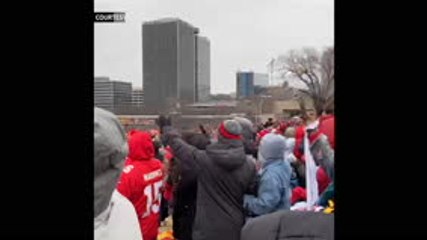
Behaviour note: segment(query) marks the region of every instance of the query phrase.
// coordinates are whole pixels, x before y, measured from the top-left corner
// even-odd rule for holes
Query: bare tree
[[[304,83],[307,88],[305,89],[300,89],[300,94],[297,96],[301,99],[307,96],[312,98],[315,109],[319,112],[333,107],[334,101],[334,48],[332,47],[327,48],[321,53],[312,48],[305,48],[298,51],[292,50],[286,55],[279,58],[282,63],[281,69],[286,76],[293,77]],[[303,105],[301,109],[305,109]]]

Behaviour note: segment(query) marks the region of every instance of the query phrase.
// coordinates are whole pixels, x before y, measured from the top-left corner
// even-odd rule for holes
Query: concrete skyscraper
[[[196,44],[197,52],[196,50],[197,56],[197,70],[196,82],[197,88],[197,101],[206,101],[209,99],[210,91],[210,42],[206,37],[198,36]]]
[[[197,56],[196,45],[198,29],[179,19],[172,18],[168,18],[143,23],[142,27],[143,41],[143,78],[144,100],[145,106],[150,109],[157,112],[179,104],[193,103],[197,100],[196,87],[196,70],[197,66],[196,61]]]

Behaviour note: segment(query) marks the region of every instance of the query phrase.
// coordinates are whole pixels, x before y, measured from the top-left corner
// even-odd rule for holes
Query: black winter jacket
[[[243,228],[242,231],[241,240],[318,240],[334,240],[334,215],[314,212],[310,212],[290,211],[284,210],[265,215],[249,220]]]
[[[183,171],[194,171],[197,175],[197,202],[196,215],[193,230],[193,240],[236,240],[240,239],[240,233],[245,221],[243,203],[243,198],[244,194],[252,191],[256,180],[256,172],[255,165],[246,156],[242,141],[238,140],[231,140],[220,138],[218,142],[207,146],[206,151],[199,150],[183,141],[172,127],[163,127],[163,141],[172,148],[174,154],[181,162],[180,166]]]

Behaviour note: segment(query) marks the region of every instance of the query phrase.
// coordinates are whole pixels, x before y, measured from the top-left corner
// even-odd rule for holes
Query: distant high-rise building
[[[259,86],[265,87],[269,86],[269,76],[268,74],[260,73],[254,73],[254,85]]]
[[[144,103],[144,93],[142,89],[136,88],[132,90],[132,106],[137,107],[142,107]]]
[[[236,76],[237,80],[237,85],[236,83],[237,89],[237,98],[239,99],[252,97],[254,94],[254,73],[252,72],[237,72]]]
[[[95,106],[108,110],[114,113],[116,113],[122,108],[130,105],[132,96],[132,84],[130,83],[118,81],[112,81],[107,77],[95,77],[94,82],[94,98]]]
[[[143,78],[144,100],[145,106],[157,112],[167,107],[176,106],[180,103],[192,103],[197,100],[196,87],[197,87],[196,76],[196,56],[196,45],[198,29],[179,19],[163,19],[144,23],[142,27],[143,43]]]
[[[95,77],[94,82],[94,105],[101,108],[111,111],[115,110],[114,109],[113,92],[113,87],[111,82],[108,77]]]
[[[209,40],[205,37],[197,36],[196,49],[197,56],[196,61],[197,68],[196,69],[197,73],[196,75],[197,97],[197,101],[208,101],[210,94],[210,44]]]

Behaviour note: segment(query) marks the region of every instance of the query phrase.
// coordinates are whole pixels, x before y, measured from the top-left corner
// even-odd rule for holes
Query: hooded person
[[[155,151],[150,133],[137,130],[132,130],[129,134],[128,138],[129,148],[129,153],[117,189],[121,193],[131,201],[135,208],[138,216],[141,232],[145,240],[155,240],[157,237],[159,224],[161,203],[161,190],[163,186],[163,165],[159,160],[154,158]]]
[[[319,130],[319,120],[316,120],[306,127],[306,131],[304,139],[304,153],[306,161],[305,162],[306,168],[307,202],[309,206],[318,205],[322,197],[319,198],[319,192],[324,189],[326,184],[324,180],[322,180],[321,174],[324,169],[328,178],[333,182],[334,176],[334,152],[329,143],[327,136]],[[322,199],[323,205],[330,199]],[[328,193],[328,197],[332,195]]]
[[[308,133],[309,147],[314,160],[317,166],[322,167],[326,172],[329,179],[333,182],[334,176],[334,151],[329,141],[327,136],[321,131],[318,124],[311,128],[306,130],[310,133]]]
[[[314,129],[310,135],[310,149],[313,155],[316,164],[320,166],[317,173],[317,180],[319,184],[319,194],[318,205],[326,207],[328,202],[334,198],[334,153],[335,139],[334,130],[335,124],[333,115],[327,115],[320,118],[318,128]]]
[[[142,238],[136,213],[132,204],[122,195],[115,189],[123,167],[125,158],[128,152],[128,146],[126,140],[126,135],[117,118],[111,113],[99,108],[95,108],[94,125],[94,217],[94,240],[113,240],[118,239],[141,240]]]
[[[335,119],[334,115],[325,115],[320,118],[319,129],[322,133],[326,135],[330,144],[333,149],[335,148]]]
[[[162,131],[162,136],[164,143],[172,148],[173,153],[180,162],[181,166],[197,173],[197,201],[196,214],[192,233],[193,240],[212,240],[216,239],[227,240],[236,240],[240,239],[240,232],[245,220],[243,205],[244,193],[251,193],[256,180],[256,174],[255,165],[247,159],[241,137],[242,131],[241,125],[236,120],[227,120],[222,122],[218,130],[219,134],[218,138],[218,142],[208,145],[205,150],[200,150],[182,140],[179,133],[172,127],[169,119],[161,116],[158,123]]]
[[[335,147],[335,116],[330,114],[324,116],[322,116],[320,120],[319,127],[319,131],[326,135],[327,138],[331,148],[334,149]],[[326,174],[326,172],[323,168],[319,168],[318,175],[318,181],[320,182],[319,186],[321,186],[321,190],[318,192],[323,193],[326,189],[329,185],[330,185],[331,181],[330,177]],[[325,205],[326,201],[324,201]],[[333,190],[333,185],[332,188]]]
[[[269,133],[260,142],[259,152],[265,160],[262,167],[260,181],[257,196],[250,195],[246,195],[244,201],[244,206],[248,211],[250,216],[260,216],[280,210],[289,210],[291,205],[291,188],[290,183],[291,179],[292,169],[289,162],[284,160],[285,138],[279,134]]]
[[[257,134],[256,140],[258,147],[260,143],[265,136],[271,133],[273,133],[272,129],[265,129],[257,133]],[[259,176],[261,169],[262,165],[264,164],[265,160],[258,150],[256,158],[257,159],[256,163],[258,175]]]

